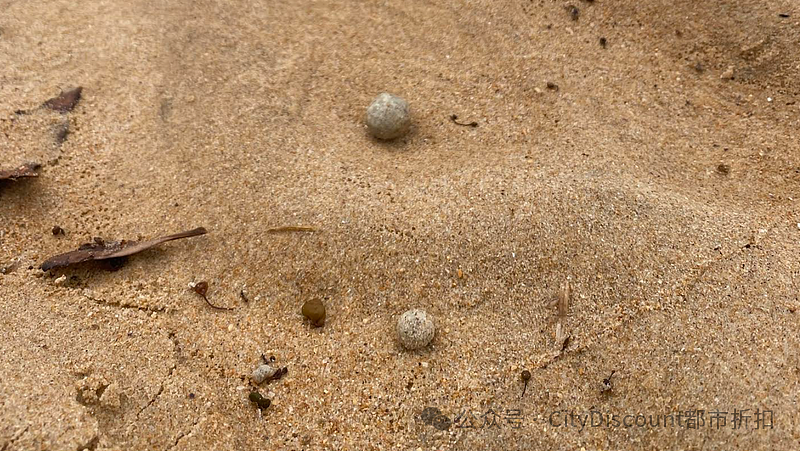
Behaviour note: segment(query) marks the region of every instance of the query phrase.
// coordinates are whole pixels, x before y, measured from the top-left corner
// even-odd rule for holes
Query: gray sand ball
[[[411,122],[408,103],[401,98],[387,93],[381,93],[372,103],[367,109],[366,122],[370,133],[375,137],[380,139],[389,140],[399,137],[406,133],[410,127]]]
[[[435,329],[434,323],[431,316],[421,309],[414,309],[406,312],[399,318],[397,326],[398,337],[403,347],[410,350],[420,349],[428,345],[434,337]]]

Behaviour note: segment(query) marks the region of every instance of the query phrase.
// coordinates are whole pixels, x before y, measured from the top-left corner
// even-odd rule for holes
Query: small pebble
[[[321,300],[315,298],[304,303],[301,310],[303,315],[311,321],[314,326],[320,327],[324,325],[326,317],[326,309]]]
[[[262,364],[253,371],[252,376],[253,381],[257,384],[261,384],[261,383],[275,375],[279,369],[269,364]]]
[[[411,121],[408,103],[402,98],[386,93],[381,93],[372,103],[367,110],[366,119],[366,123],[371,134],[378,139],[389,140],[397,138],[408,132]]]
[[[418,309],[414,309],[406,312],[399,318],[397,325],[397,331],[399,339],[403,347],[409,350],[414,350],[422,348],[428,345],[433,339],[435,332],[435,328],[433,320],[424,310]]]

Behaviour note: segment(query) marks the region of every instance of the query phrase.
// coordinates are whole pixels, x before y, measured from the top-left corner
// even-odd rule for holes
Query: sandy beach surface
[[[800,370],[798,292],[800,241],[800,4],[793,0],[697,0],[209,1],[98,0],[93,2],[0,0],[0,170],[32,160],[42,164],[38,177],[0,183],[0,450],[634,450],[797,449],[800,444]],[[164,244],[131,257],[113,272],[95,262],[42,272],[43,260],[93,240],[147,239],[203,226],[209,234]],[[363,120],[367,105],[382,91],[406,98],[414,114],[410,134],[389,143],[370,138]],[[421,307],[435,318],[436,336],[428,347],[414,352],[401,349],[395,329],[400,314]],[[261,412],[248,398],[262,353],[288,369],[285,377],[256,387],[273,404]],[[79,85],[83,96],[70,113],[41,107],[42,102]],[[315,328],[299,314],[304,301],[321,298],[328,309],[325,327]],[[232,310],[213,310],[187,284],[206,280],[208,301]],[[568,283],[571,293],[566,313],[551,305]],[[269,232],[287,226],[312,227],[313,231]],[[531,374],[523,398],[522,370]]]

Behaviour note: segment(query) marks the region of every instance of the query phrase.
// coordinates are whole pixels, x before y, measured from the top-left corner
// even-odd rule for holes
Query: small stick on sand
[[[317,230],[313,227],[305,226],[281,226],[283,227],[278,227],[267,229],[265,233],[272,233],[293,232],[314,232]]]

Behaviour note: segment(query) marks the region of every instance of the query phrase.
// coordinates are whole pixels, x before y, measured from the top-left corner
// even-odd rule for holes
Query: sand
[[[32,160],[44,164],[38,178],[1,183],[0,192],[0,319],[6,335],[0,342],[0,450],[352,449],[356,450],[569,449],[795,449],[800,439],[798,325],[800,126],[800,6],[792,0],[699,2],[691,0],[505,1],[387,1],[173,2],[107,0],[92,2],[0,0],[0,168]],[[201,226],[210,233],[144,251],[113,272],[90,264],[44,273],[37,267],[48,257],[93,239],[148,239]],[[410,135],[389,144],[369,138],[364,122],[365,108],[384,90],[407,99],[415,117]],[[437,319],[433,344],[418,352],[402,351],[395,335],[396,318],[410,308],[424,308]],[[250,375],[264,353],[289,370],[285,377],[258,388],[273,404],[261,413],[249,400]],[[36,108],[47,99],[81,85],[83,98],[69,114]],[[329,313],[324,327],[314,328],[299,314],[303,302],[323,298]],[[654,419],[683,414],[674,426],[630,426],[638,413]],[[567,316],[560,317],[551,302],[567,281],[572,293]],[[580,428],[580,417],[596,410],[621,422]],[[187,284],[207,280],[209,300],[234,310],[212,310]],[[686,411],[705,410],[703,426],[687,427]],[[268,228],[310,226],[315,232],[267,233]],[[478,127],[463,127],[449,121],[452,114]],[[524,398],[520,373],[532,372]],[[733,428],[736,410],[750,418]],[[570,335],[563,352],[556,333]],[[55,135],[66,127],[70,131],[60,145]]]

